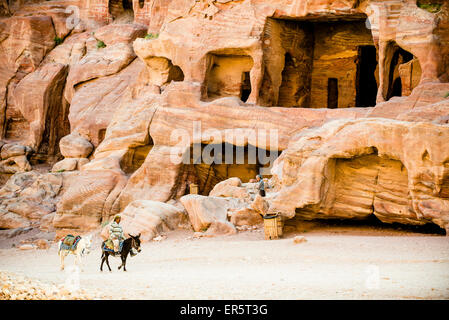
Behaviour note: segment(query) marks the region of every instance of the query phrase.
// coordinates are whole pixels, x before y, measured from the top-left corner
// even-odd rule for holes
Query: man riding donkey
[[[120,224],[121,218],[119,215],[115,216],[114,220],[110,226],[109,238],[113,242],[114,248],[114,250],[117,254],[120,250],[119,249],[120,242],[125,240],[122,226]]]

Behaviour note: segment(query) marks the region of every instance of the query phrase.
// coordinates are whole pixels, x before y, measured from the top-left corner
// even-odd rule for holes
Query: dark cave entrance
[[[378,88],[377,82],[375,76],[376,69],[378,64],[377,61],[377,52],[375,46],[360,46],[358,49],[358,55],[356,89],[356,107],[371,107],[376,105],[376,100]]]
[[[131,0],[122,0],[122,5],[124,10],[133,10],[133,4]]]
[[[320,203],[305,206],[301,208],[296,208],[296,215],[289,224],[301,228],[310,226],[310,231],[320,230],[335,231],[339,233],[355,231],[372,232],[380,233],[384,231],[399,232],[413,232],[445,235],[446,231],[430,220],[417,219],[414,211],[410,209],[411,197],[408,184],[408,171],[402,162],[398,160],[380,157],[376,148],[372,146],[372,153],[352,158],[340,158],[330,159],[326,171],[325,196]],[[444,182],[442,188],[446,190]]]
[[[421,225],[408,225],[397,223],[388,224],[381,221],[373,215],[372,215],[364,219],[355,220],[347,219],[321,219],[305,220],[297,216],[293,218],[284,221],[284,234],[292,233],[294,234],[298,233],[329,232],[333,232],[337,234],[349,234],[360,233],[360,235],[379,235],[383,236],[390,235],[415,234],[425,234],[437,236],[442,236],[446,235],[446,230],[432,223]]]
[[[127,153],[123,156],[120,162],[120,166],[122,170],[125,174],[130,175],[139,169],[144,162],[147,156],[155,144],[150,136],[147,142],[142,145],[129,148]]]
[[[188,167],[188,181],[198,185],[198,193],[202,195],[208,195],[215,185],[220,182],[232,177],[239,177],[243,183],[248,182],[256,177],[257,173],[269,178],[269,170],[272,163],[279,155],[279,151],[270,151],[250,145],[244,146],[237,146],[227,143],[220,144],[194,144],[190,149],[190,161]]]
[[[133,3],[132,0],[109,0],[109,4],[108,9],[113,22],[114,21],[117,23],[129,23],[133,21],[134,19]]]

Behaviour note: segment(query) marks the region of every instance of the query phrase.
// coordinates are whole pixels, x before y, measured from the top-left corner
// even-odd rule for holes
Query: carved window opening
[[[246,102],[251,92],[251,91],[250,72],[243,72],[242,76],[242,80],[241,93],[240,97],[243,102]]]
[[[208,68],[204,85],[204,91],[203,100],[208,101],[223,97],[238,97],[245,103],[251,93],[252,88],[251,87],[250,72],[253,66],[253,60],[250,56],[244,55],[222,54],[208,54]]]
[[[328,94],[327,107],[331,109],[338,108],[338,79],[334,78],[329,78],[328,81]]]
[[[360,46],[358,49],[357,79],[356,90],[356,107],[372,107],[376,105],[376,99],[377,95],[378,87],[375,75],[377,68],[377,55],[375,46]]]

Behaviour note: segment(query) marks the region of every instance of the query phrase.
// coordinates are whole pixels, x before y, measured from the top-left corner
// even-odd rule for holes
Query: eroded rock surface
[[[56,228],[58,233],[95,230],[117,213],[141,212],[146,200],[164,202],[181,199],[197,232],[205,228],[211,233],[234,233],[234,225],[257,224],[261,213],[279,212],[286,217],[297,215],[307,218],[361,218],[373,215],[388,223],[422,224],[430,222],[448,229],[448,218],[449,82],[449,3],[439,0],[436,12],[420,8],[415,1],[285,1],[191,1],[175,0],[135,5],[127,10],[120,4],[76,0],[81,20],[70,25],[70,13],[65,9],[74,2],[62,0],[57,3],[37,2],[2,2],[0,12],[0,132],[2,142],[0,170],[2,183],[10,179],[1,190],[1,228],[15,228],[38,225],[45,229]],[[193,159],[192,149],[199,143],[203,151],[208,145],[222,144],[282,152],[274,164],[266,199],[256,196],[256,185],[248,181],[266,164],[209,164],[177,161],[183,158]],[[189,185],[198,183],[200,195],[187,195]],[[276,132],[276,138],[267,139],[271,131]]]
[[[131,202],[120,215],[122,220],[121,223],[126,236],[131,235],[135,236],[141,234],[140,239],[143,241],[148,241],[165,232],[178,228],[179,223],[183,220],[184,211],[170,204],[155,201],[145,200]],[[109,238],[109,228],[112,221],[104,227],[101,234],[104,239]]]
[[[342,120],[330,122],[319,128],[306,130],[293,138],[284,154],[277,160],[283,163],[282,170],[281,189],[271,202],[270,212],[280,212],[290,218],[297,214],[306,218],[363,218],[373,214],[382,221],[388,223],[423,224],[431,222],[448,229],[447,197],[448,163],[449,154],[447,150],[449,130],[447,126],[425,123],[406,122],[382,119],[361,120],[351,121]],[[424,141],[419,137],[426,137]]]
[[[231,198],[209,197],[198,195],[187,195],[180,198],[180,201],[186,209],[191,223],[195,231],[208,232],[212,234],[229,234],[236,233],[234,225],[229,222],[227,218],[229,209],[235,209],[242,206],[242,200]]]
[[[55,174],[41,174],[34,171],[14,174],[0,190],[0,228],[10,229],[28,227],[32,226],[37,227],[41,226],[45,228],[45,220],[50,219],[51,221],[56,209],[57,197],[62,187],[63,179],[61,175]]]

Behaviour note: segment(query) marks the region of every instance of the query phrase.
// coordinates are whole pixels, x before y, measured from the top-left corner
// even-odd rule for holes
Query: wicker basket
[[[282,218],[280,215],[276,214],[277,215],[266,215],[262,218],[264,218],[264,225],[265,239],[268,240],[277,239],[281,237],[283,233],[283,223]]]

